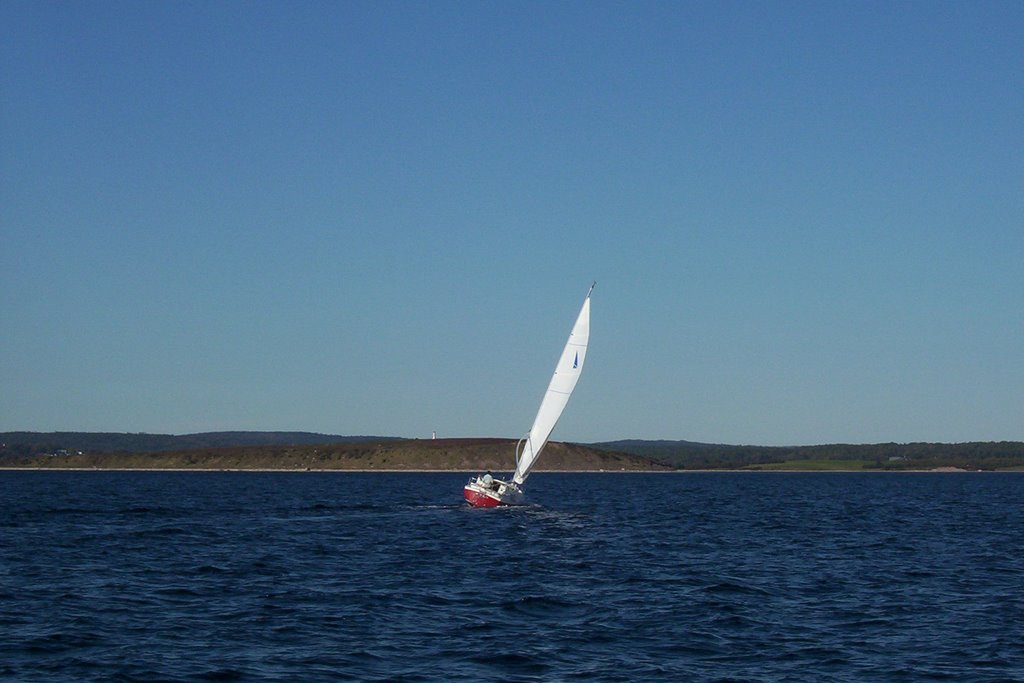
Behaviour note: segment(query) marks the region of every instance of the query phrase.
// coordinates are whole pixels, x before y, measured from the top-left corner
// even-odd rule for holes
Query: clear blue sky
[[[527,430],[586,289],[596,279],[588,368],[553,439],[587,441],[634,437],[763,444],[1024,440],[1024,2],[465,2],[3,2],[0,15],[0,430],[193,431],[244,429],[417,436],[517,436]]]

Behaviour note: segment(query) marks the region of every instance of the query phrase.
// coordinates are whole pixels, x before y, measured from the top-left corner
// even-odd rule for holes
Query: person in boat
[[[481,480],[484,487],[492,490],[497,489],[497,484],[496,484],[490,471],[488,470],[483,476]]]

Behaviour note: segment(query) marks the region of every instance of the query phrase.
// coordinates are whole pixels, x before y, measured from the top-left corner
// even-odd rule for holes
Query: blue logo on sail
[[[575,355],[573,366],[572,365],[573,369],[577,369],[579,360],[578,355],[578,351]]]

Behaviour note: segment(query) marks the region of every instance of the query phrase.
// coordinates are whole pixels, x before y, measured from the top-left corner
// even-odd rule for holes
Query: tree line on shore
[[[148,453],[197,449],[287,445],[292,446],[390,441],[400,440],[394,437],[368,436],[348,436],[307,432],[221,431],[178,435],[166,434],[101,432],[0,432],[0,457],[29,457],[66,452],[105,453]]]
[[[782,447],[741,446],[674,441],[627,440],[592,444],[596,447],[622,451],[651,458],[682,469],[736,469],[803,461],[861,461],[865,468],[896,471],[954,467],[973,470],[992,470],[1024,467],[1024,442],[1009,441],[991,442],[937,443],[920,442],[912,443],[842,444]]]

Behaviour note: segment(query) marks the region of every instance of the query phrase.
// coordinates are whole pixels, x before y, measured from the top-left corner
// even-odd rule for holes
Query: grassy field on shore
[[[873,469],[867,461],[858,459],[839,459],[835,460],[790,460],[782,462],[753,465],[747,466],[741,469],[748,470],[785,471],[863,471]]]

